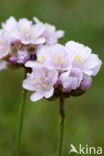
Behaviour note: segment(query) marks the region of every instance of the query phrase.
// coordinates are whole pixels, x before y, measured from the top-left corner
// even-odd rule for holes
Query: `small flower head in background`
[[[62,31],[56,31],[56,30],[55,26],[51,26],[50,24],[46,25],[41,22],[36,18],[34,18],[34,20],[35,22],[29,20],[25,18],[19,19],[19,21],[17,21],[14,17],[10,17],[5,23],[3,21],[2,26],[2,27],[0,31],[0,61],[5,60],[7,63],[8,67],[12,67],[13,66],[17,67],[21,66],[24,67],[25,62],[27,62],[29,60],[36,60],[36,57],[37,49],[39,49],[39,47],[51,44],[52,45],[56,44],[58,42],[58,38],[62,37],[64,34],[64,32]],[[2,68],[2,67],[0,68],[1,70]]]

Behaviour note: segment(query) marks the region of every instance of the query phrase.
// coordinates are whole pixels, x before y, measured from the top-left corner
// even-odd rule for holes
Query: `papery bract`
[[[19,49],[18,54],[17,63],[23,64],[28,60],[30,59],[30,56],[28,51],[26,50],[21,51],[23,50],[20,51]]]

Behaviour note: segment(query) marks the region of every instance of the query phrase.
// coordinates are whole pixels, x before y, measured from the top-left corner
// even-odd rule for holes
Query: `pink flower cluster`
[[[64,46],[60,44],[51,45],[47,45],[43,46],[37,50],[37,60],[35,61],[29,61],[24,65],[27,67],[32,68],[32,73],[28,73],[26,78],[23,83],[23,87],[26,89],[34,92],[31,97],[31,100],[34,101],[40,100],[41,98],[46,97],[44,98],[56,97],[60,96],[60,91],[62,91],[65,97],[69,97],[70,95],[77,96],[78,96],[84,93],[90,86],[92,82],[92,78],[91,77],[96,75],[98,72],[100,68],[102,63],[100,59],[99,59],[97,55],[90,53],[92,52],[90,48],[83,45],[75,42],[73,41],[69,41]]]
[[[32,19],[34,22],[30,21],[25,18],[21,19],[18,22],[14,17],[10,17],[6,22],[7,23],[2,23],[2,28],[0,31],[0,69],[13,66],[17,67],[22,66],[26,68],[30,68],[32,72],[27,74],[27,78],[23,82],[23,88],[34,92],[31,97],[31,101],[37,101],[44,97],[47,98],[52,98],[60,96],[61,91],[65,97],[69,97],[70,95],[74,96],[78,96],[84,93],[90,86],[92,82],[92,76],[95,76],[98,72],[101,66],[102,62],[97,55],[92,53],[92,50],[88,47],[76,42],[72,41],[67,42],[64,46],[58,43],[58,39],[64,36],[64,31],[60,30],[57,31],[55,26],[39,21],[36,17]]]
[[[0,30],[0,69],[6,68],[6,66],[12,66],[10,65],[17,66],[24,66],[24,63],[28,60],[35,60],[36,58],[36,52],[39,47],[45,45],[52,45],[57,43],[58,42],[58,38],[62,37],[64,34],[65,33],[61,30],[56,31],[56,27],[47,23],[43,23],[39,21],[36,17],[34,18],[33,19],[34,23],[25,18],[23,18],[18,21],[13,17],[11,17],[4,23],[2,23],[2,27]]]

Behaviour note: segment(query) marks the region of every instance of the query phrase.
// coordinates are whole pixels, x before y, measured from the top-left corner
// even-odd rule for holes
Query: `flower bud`
[[[91,85],[92,84],[92,80],[90,76],[84,75],[84,78],[82,82],[81,83],[80,88],[85,91],[88,90],[88,89]]]
[[[17,58],[14,56],[13,56],[9,58],[10,63],[14,65],[18,64],[17,63]]]

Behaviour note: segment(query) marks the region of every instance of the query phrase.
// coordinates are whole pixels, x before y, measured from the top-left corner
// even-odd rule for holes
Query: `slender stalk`
[[[64,136],[65,122],[65,112],[64,107],[65,103],[63,95],[61,93],[60,100],[60,132],[59,145],[58,156],[62,156],[63,154],[63,150],[64,140]]]
[[[19,119],[17,133],[16,146],[16,154],[14,155],[19,156],[21,155],[21,147],[22,133],[23,128],[24,114],[25,107],[26,101],[26,97],[27,93],[26,95],[27,92],[24,88],[22,91],[21,99],[20,110],[19,115]]]

